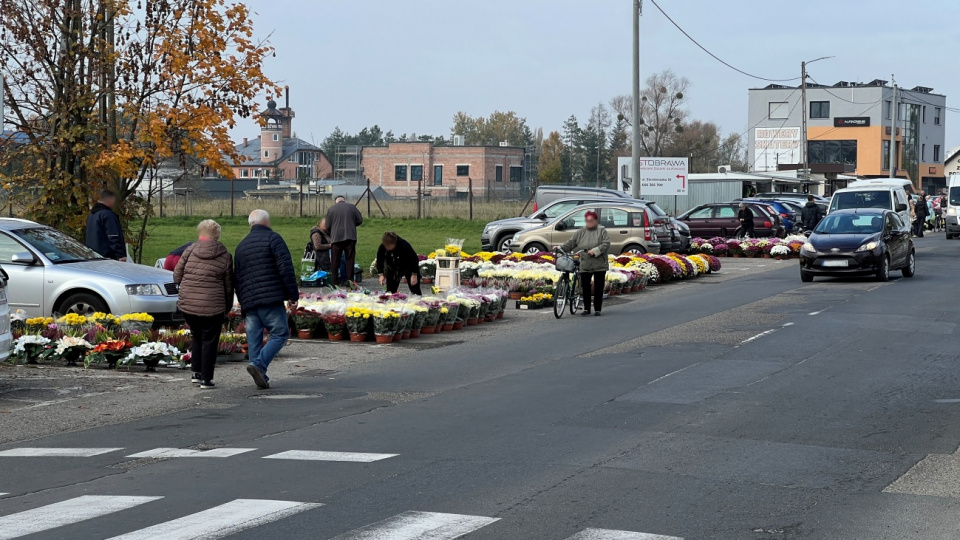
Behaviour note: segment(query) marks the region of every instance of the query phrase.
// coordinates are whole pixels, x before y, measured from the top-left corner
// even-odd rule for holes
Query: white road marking
[[[794,325],[794,323],[792,322],[788,322],[783,325],[783,327],[789,327]]]
[[[0,457],[91,457],[121,450],[124,448],[16,448],[10,450],[0,451]]]
[[[126,456],[128,458],[172,458],[195,457],[225,458],[257,450],[253,448],[220,448],[203,451],[190,449],[168,448],[158,448]]]
[[[72,524],[128,509],[163,498],[148,496],[82,496],[53,504],[34,509],[0,517],[0,540],[12,539]]]
[[[678,537],[626,531],[599,529],[587,529],[570,537],[566,540],[684,540]]]
[[[374,524],[337,536],[332,540],[451,540],[463,536],[497,521],[500,519],[478,516],[411,511],[403,513]]]
[[[819,310],[821,311],[811,312],[809,314],[810,316],[814,316],[818,315],[822,313],[827,310]]]
[[[777,329],[772,329],[760,333],[756,335],[741,341],[740,346],[751,342],[767,335],[774,333]]]
[[[262,459],[298,460],[309,461],[359,462],[362,463],[369,463],[398,456],[398,454],[361,453],[294,450],[266,456]]]
[[[238,499],[204,511],[129,533],[114,537],[109,540],[145,540],[159,538],[166,540],[216,540],[249,529],[288,517],[298,513],[324,506],[318,503],[305,503],[289,501],[245,499]]]

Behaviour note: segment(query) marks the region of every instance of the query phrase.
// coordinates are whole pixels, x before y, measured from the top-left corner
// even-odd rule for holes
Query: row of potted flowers
[[[807,240],[802,236],[790,236],[784,239],[774,238],[749,238],[740,240],[717,237],[708,239],[694,238],[691,242],[691,250],[704,254],[709,254],[720,257],[728,256],[735,257],[761,257],[783,259],[798,257],[803,245]]]

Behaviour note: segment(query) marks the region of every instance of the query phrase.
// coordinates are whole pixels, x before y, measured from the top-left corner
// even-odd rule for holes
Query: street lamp
[[[833,58],[835,56],[825,56],[813,60],[801,62],[801,66],[802,110],[802,137],[801,146],[803,170],[803,178],[809,181],[809,167],[807,147],[807,112],[806,83],[807,75],[806,68],[807,64],[813,63],[822,60]]]

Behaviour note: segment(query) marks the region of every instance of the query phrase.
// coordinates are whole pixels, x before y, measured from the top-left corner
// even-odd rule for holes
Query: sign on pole
[[[644,157],[639,159],[641,190],[641,196],[654,195],[688,195],[688,158],[652,157]]]

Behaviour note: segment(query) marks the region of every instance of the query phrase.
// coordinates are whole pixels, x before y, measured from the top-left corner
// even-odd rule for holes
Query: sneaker
[[[215,387],[215,383],[211,381],[202,381],[199,387],[201,389],[214,389]]]
[[[264,375],[258,367],[252,364],[249,364],[246,369],[253,379],[257,387],[261,389],[266,389],[270,387],[264,377]]]
[[[196,384],[200,384],[201,382],[201,377],[199,373],[193,373],[191,377],[191,383]]]
[[[581,316],[583,316],[583,317],[591,315],[591,312],[588,310],[581,312]]]
[[[594,315],[597,316],[601,316],[601,312],[599,311],[595,311]]]

